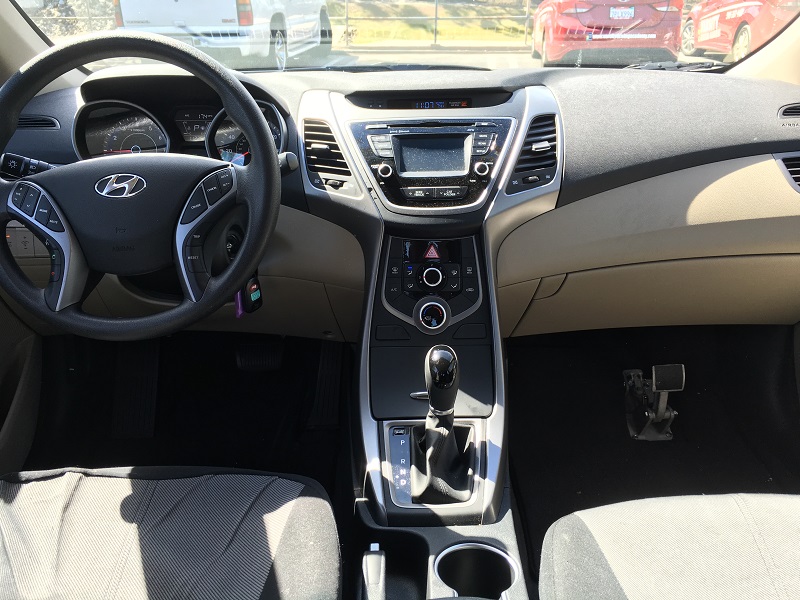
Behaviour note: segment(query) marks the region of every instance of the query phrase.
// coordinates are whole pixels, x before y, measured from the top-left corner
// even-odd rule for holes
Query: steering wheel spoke
[[[20,181],[13,184],[0,187],[0,193],[7,192],[4,196],[8,199],[3,205],[9,217],[23,224],[41,240],[49,251],[50,263],[50,276],[44,295],[45,301],[50,310],[57,312],[81,301],[89,272],[84,256],[71,228],[64,217],[63,213],[49,193],[32,181]]]
[[[175,236],[175,247],[176,265],[185,297],[194,303],[201,299],[211,278],[211,260],[207,252],[206,237],[217,222],[237,201],[238,182],[241,174],[231,166],[226,166],[205,177],[194,189],[183,208]]]

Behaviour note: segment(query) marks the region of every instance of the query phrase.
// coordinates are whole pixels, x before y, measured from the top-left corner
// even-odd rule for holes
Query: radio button
[[[485,141],[489,142],[491,141],[494,134],[492,133],[475,133],[474,135],[474,139],[478,141]]]
[[[387,178],[391,176],[394,172],[392,167],[389,164],[383,163],[377,166],[377,174],[382,178]]]
[[[434,198],[441,199],[461,199],[467,194],[467,186],[449,186],[447,187],[436,187],[434,193]]]
[[[435,197],[435,190],[439,188],[427,187],[416,187],[412,188],[402,188],[402,191],[405,197],[409,199],[426,199]]]

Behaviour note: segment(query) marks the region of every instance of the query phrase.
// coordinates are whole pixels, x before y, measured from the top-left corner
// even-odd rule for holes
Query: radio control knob
[[[487,163],[483,162],[477,162],[474,166],[474,170],[475,174],[479,176],[483,176],[488,175],[490,171],[490,167]]]
[[[427,286],[432,288],[436,287],[442,283],[443,279],[443,275],[440,269],[436,267],[428,267],[423,271],[422,276],[422,280]]]
[[[393,169],[390,165],[386,163],[381,163],[377,168],[377,174],[382,178],[386,178],[390,177],[393,173]]]

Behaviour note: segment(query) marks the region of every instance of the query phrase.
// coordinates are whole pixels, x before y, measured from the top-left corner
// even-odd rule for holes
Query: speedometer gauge
[[[154,116],[141,107],[124,101],[114,100],[88,102],[80,108],[75,118],[74,133],[74,145],[79,156],[84,159],[107,155],[169,152],[169,138]]]
[[[103,154],[167,152],[167,139],[165,133],[150,118],[142,114],[135,114],[121,118],[114,122],[110,127],[104,138],[102,150]]]
[[[237,165],[247,165],[251,160],[250,145],[239,126],[229,119],[224,110],[215,117],[207,131],[206,144],[208,155]],[[286,126],[283,118],[273,105],[262,101],[257,101],[266,119],[278,153],[284,150]]]

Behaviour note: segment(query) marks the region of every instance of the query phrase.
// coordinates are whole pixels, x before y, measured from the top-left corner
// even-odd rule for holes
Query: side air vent
[[[60,127],[59,123],[55,118],[41,115],[21,115],[19,118],[17,128],[20,129],[59,129]]]
[[[800,104],[792,104],[784,107],[780,109],[779,116],[786,118],[793,118],[800,117]]]
[[[796,186],[800,187],[800,155],[797,156],[787,157],[781,159],[789,177],[793,180]]]
[[[522,148],[516,162],[512,176],[507,188],[507,195],[541,186],[551,182],[556,175],[558,155],[556,115],[542,115],[533,119],[528,128]]]
[[[354,190],[352,175],[339,145],[329,125],[325,121],[310,119],[305,119],[303,123],[304,131],[304,143],[306,164],[311,182],[315,187],[330,191],[345,192]]]

